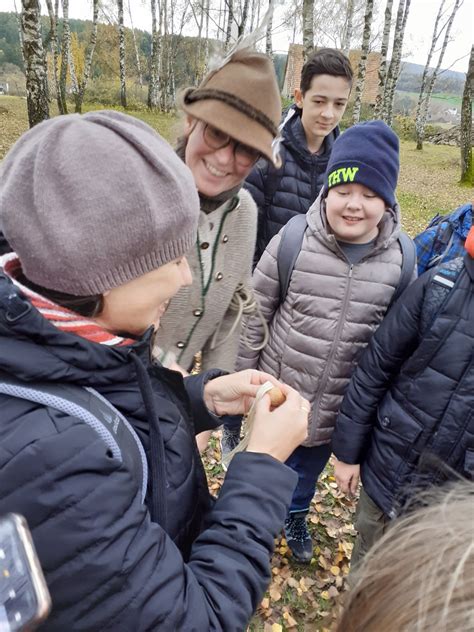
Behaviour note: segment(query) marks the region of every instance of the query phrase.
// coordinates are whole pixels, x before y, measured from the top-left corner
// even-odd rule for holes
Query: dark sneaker
[[[285,522],[284,530],[287,543],[295,560],[301,563],[309,563],[313,555],[313,546],[311,537],[308,531],[306,522],[307,512],[296,512],[289,515]]]
[[[228,456],[237,446],[240,442],[240,435],[241,433],[240,428],[236,429],[230,429],[224,426],[222,432],[222,436],[220,441],[221,453],[221,460]],[[227,471],[227,464],[223,462],[222,464],[224,471]]]

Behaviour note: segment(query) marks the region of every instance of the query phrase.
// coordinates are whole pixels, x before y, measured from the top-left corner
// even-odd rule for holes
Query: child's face
[[[302,109],[302,123],[309,146],[319,139],[322,143],[325,137],[330,134],[342,118],[350,95],[351,86],[345,77],[326,75],[315,75],[312,80],[309,88],[303,96],[300,90],[295,90],[295,101],[298,107]]]
[[[363,185],[355,183],[351,183],[333,187],[329,190],[326,200],[326,213],[328,222],[337,240],[352,243],[368,243],[378,235],[378,226],[386,210],[386,205],[383,199],[377,196],[374,192]]]

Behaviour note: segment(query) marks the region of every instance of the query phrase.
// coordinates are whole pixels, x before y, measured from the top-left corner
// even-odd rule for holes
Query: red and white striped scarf
[[[80,316],[76,313],[45,298],[19,282],[17,278],[22,269],[20,261],[16,253],[10,253],[0,258],[0,263],[5,273],[41,314],[48,321],[62,331],[75,334],[92,342],[112,346],[122,346],[131,344],[136,341],[112,334],[101,327],[92,319]]]

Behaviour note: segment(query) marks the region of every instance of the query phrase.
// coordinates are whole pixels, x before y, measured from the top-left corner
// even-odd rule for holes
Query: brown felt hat
[[[212,125],[231,136],[238,141],[258,150],[270,160],[274,160],[272,143],[278,134],[278,126],[281,115],[281,100],[273,63],[267,56],[249,49],[242,49],[233,54],[230,60],[220,68],[209,73],[197,88],[188,88],[184,93],[181,100],[181,108],[189,115]]]

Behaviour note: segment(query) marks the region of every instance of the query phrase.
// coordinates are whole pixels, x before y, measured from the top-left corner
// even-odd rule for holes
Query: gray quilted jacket
[[[310,427],[306,446],[322,445],[330,442],[338,410],[352,372],[369,340],[383,318],[400,277],[402,258],[398,237],[401,228],[399,206],[385,213],[373,250],[357,264],[351,266],[328,228],[324,206],[319,196],[307,213],[308,226],[303,239],[301,251],[292,274],[286,300],[279,306],[279,282],[277,264],[277,255],[281,232],[271,240],[255,271],[253,279],[255,293],[265,319],[269,326],[269,341],[261,352],[248,349],[248,343],[255,347],[263,340],[262,324],[256,316],[250,316],[245,325],[239,350],[238,369],[257,368],[268,372],[296,389],[311,402]]]

